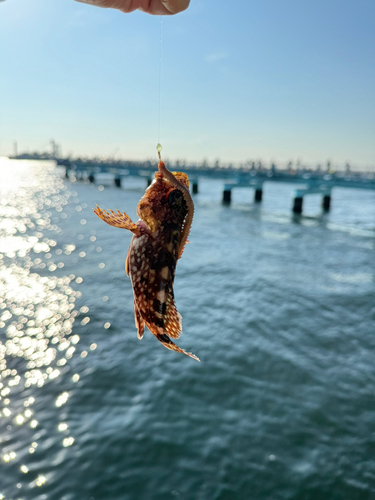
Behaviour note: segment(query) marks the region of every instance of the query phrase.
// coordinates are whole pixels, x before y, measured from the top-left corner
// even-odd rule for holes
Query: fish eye
[[[177,205],[180,205],[183,198],[182,192],[177,189],[175,189],[170,192],[168,196],[168,203],[170,207],[173,207]]]

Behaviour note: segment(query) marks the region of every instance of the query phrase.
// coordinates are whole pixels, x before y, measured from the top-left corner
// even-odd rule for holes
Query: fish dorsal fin
[[[135,299],[134,301],[135,320],[135,324],[137,329],[137,335],[138,339],[142,339],[143,337],[145,325],[145,323],[139,311]]]
[[[152,321],[156,326],[162,328],[164,333],[173,338],[178,338],[182,332],[182,319],[176,308],[174,298],[173,289],[170,283],[166,283],[161,279],[159,291],[156,294],[153,303],[153,313],[154,317]]]
[[[166,299],[168,300],[167,305],[166,311],[164,319],[164,329],[167,335],[174,339],[179,338],[182,332],[182,316],[177,310],[173,297]]]

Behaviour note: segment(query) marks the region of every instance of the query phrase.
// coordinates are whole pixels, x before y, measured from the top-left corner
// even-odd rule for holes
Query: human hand
[[[140,10],[147,13],[155,15],[169,15],[176,14],[185,10],[189,6],[190,0],[76,0],[80,2],[105,8],[115,8],[125,13],[129,13],[135,10]]]

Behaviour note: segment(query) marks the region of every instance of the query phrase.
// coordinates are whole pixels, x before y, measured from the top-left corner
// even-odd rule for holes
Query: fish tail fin
[[[198,361],[201,361],[198,357],[191,353],[189,353],[182,349],[172,342],[170,338],[165,334],[155,334],[156,338],[168,349],[174,351],[182,353]]]

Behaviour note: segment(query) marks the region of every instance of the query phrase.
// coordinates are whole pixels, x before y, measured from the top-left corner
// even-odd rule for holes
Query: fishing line
[[[161,119],[161,84],[162,62],[162,16],[160,16],[160,34],[159,55],[159,93],[158,114],[158,140],[157,149],[160,157],[161,146],[160,141]]]

